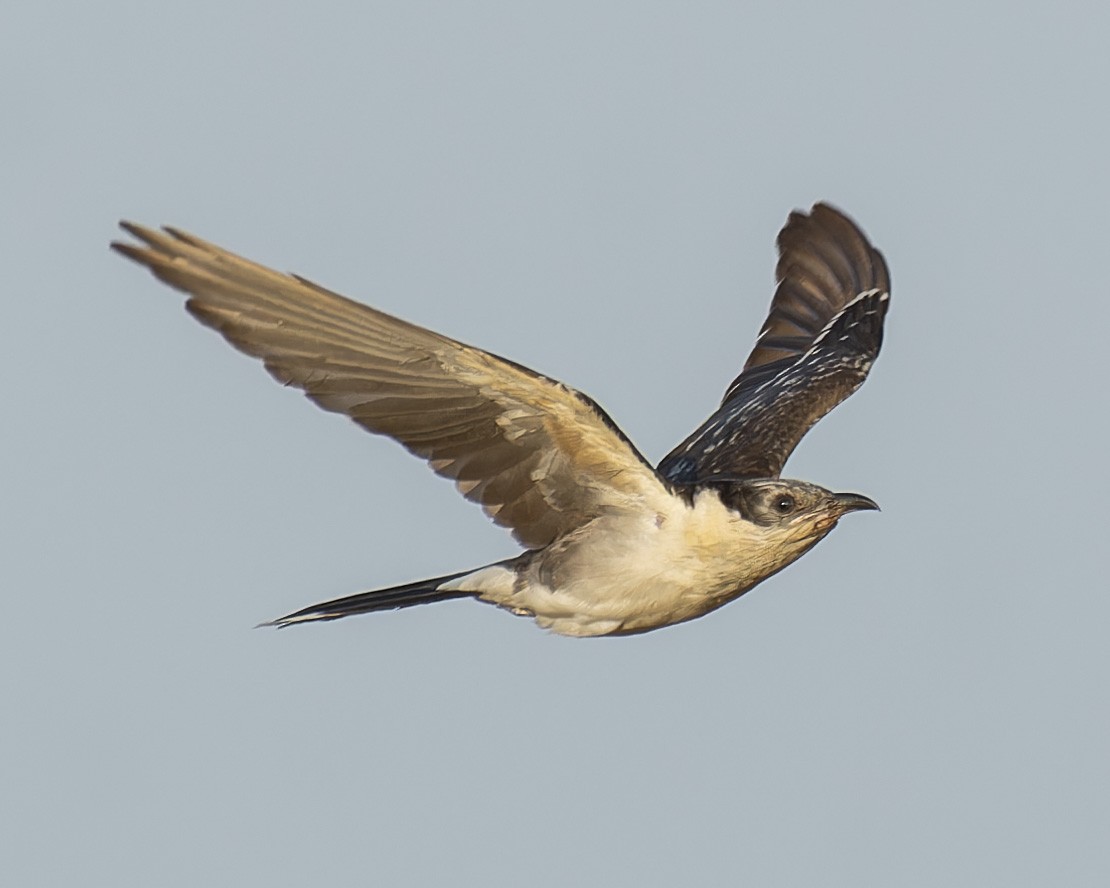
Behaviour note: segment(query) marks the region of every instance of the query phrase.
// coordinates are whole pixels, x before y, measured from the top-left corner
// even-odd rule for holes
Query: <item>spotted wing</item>
[[[535,549],[593,518],[604,508],[666,494],[666,485],[604,412],[585,395],[525,368],[345,298],[301,278],[277,273],[176,229],[156,231],[125,223],[121,226],[142,243],[113,243],[115,250],[145,266],[166,283],[189,294],[187,309],[201,322],[217,330],[237,349],[261,359],[277,381],[297,387],[324,409],[345,414],[367,430],[392,437],[451,480],[468,499],[479,503],[494,521],[509,528],[523,545]]]
[[[780,256],[776,271],[777,286],[766,321],[741,374],[731,383],[718,410],[659,464],[659,471],[670,481],[687,484],[717,476],[776,477],[803,436],[818,421],[862,384],[881,346],[884,319],[889,305],[890,280],[885,260],[848,216],[821,202],[807,214],[794,211],[777,239]]]

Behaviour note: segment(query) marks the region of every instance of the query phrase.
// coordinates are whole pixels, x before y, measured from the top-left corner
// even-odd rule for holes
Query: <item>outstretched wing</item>
[[[539,548],[611,507],[669,494],[663,481],[594,401],[569,387],[508,361],[357,303],[301,278],[277,273],[178,230],[155,231],[123,222],[122,227],[143,243],[114,243],[114,249],[150,269],[161,280],[189,294],[187,309],[201,322],[216,329],[237,349],[260,358],[277,381],[298,387],[324,409],[345,414],[367,430],[392,437],[452,481],[467,498],[480,504],[494,521],[509,528],[525,547]]]
[[[780,255],[776,271],[777,286],[766,321],[742,372],[727,390],[720,408],[697,430],[659,463],[659,471],[671,482],[687,484],[715,477],[776,477],[807,430],[861,385],[880,349],[890,290],[889,273],[883,256],[848,217],[827,204],[819,203],[807,214],[794,211],[777,239]]]

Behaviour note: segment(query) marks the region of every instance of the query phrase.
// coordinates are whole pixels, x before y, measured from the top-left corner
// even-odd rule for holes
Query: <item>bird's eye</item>
[[[782,515],[790,514],[794,510],[796,503],[794,497],[788,494],[783,494],[774,499],[773,507],[775,511]]]

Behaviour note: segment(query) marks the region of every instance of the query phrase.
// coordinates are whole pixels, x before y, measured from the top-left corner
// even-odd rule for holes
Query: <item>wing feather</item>
[[[121,223],[140,243],[114,243],[115,250],[150,269],[160,279],[189,295],[186,307],[200,322],[217,330],[236,348],[260,359],[278,382],[299,388],[323,409],[345,414],[370,432],[391,436],[455,483],[465,497],[479,503],[494,521],[511,529],[522,545],[539,549],[606,510],[669,495],[666,484],[604,412],[587,396],[519,365],[365,306],[299,277],[282,274],[249,261],[178,229],[155,230]]]
[[[689,484],[716,476],[743,477],[777,477],[797,444],[812,426],[862,384],[881,347],[884,318],[889,304],[890,280],[885,260],[849,218],[827,204],[816,204],[809,214],[793,212],[778,238],[780,256],[776,270],[777,285],[768,316],[740,375],[731,383],[718,410],[659,464],[660,472],[672,482]]]

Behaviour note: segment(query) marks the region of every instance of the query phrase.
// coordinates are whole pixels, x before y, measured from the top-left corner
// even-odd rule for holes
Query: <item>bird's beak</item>
[[[837,493],[832,495],[834,502],[841,513],[842,514],[853,511],[864,510],[879,510],[880,508],[876,502],[869,498],[860,494],[854,493]]]

